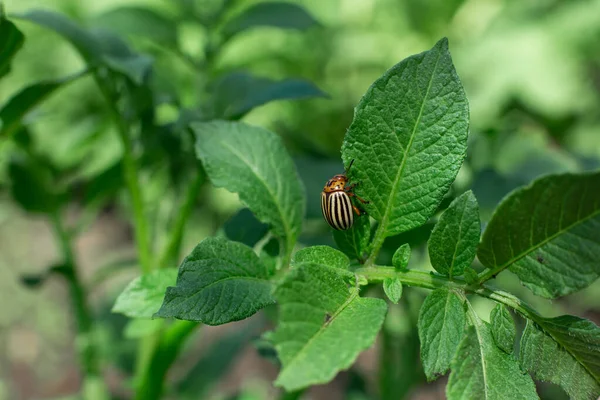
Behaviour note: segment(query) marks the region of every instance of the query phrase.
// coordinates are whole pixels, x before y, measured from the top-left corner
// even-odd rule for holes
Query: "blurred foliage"
[[[239,119],[279,132],[294,159],[307,193],[307,220],[301,243],[335,245],[319,210],[320,192],[327,178],[342,171],[340,146],[358,100],[372,81],[402,58],[430,47],[439,37],[448,36],[454,61],[470,102],[471,127],[468,159],[440,211],[459,193],[471,188],[479,201],[484,228],[494,207],[509,191],[541,175],[565,171],[576,172],[600,168],[600,0],[547,0],[518,2],[507,0],[289,0],[270,8],[258,0],[128,0],[80,1],[4,0],[6,12],[25,37],[24,43],[6,22],[0,24],[0,52],[16,52],[10,67],[0,64],[0,242],[0,299],[5,300],[0,325],[38,332],[43,349],[33,359],[39,368],[38,382],[61,378],[49,372],[57,360],[65,366],[73,361],[62,356],[68,329],[59,285],[39,285],[34,293],[20,283],[38,284],[47,279],[48,264],[60,264],[34,218],[15,209],[15,201],[30,213],[54,213],[68,203],[81,217],[75,229],[85,231],[94,220],[110,215],[116,221],[127,220],[131,212],[121,172],[124,149],[110,112],[85,61],[102,63],[114,74],[126,77],[114,91],[127,94],[127,105],[117,105],[141,122],[134,130],[148,217],[152,226],[152,247],[163,246],[197,168],[189,137],[182,128],[189,120],[218,118]],[[255,245],[265,228],[241,208],[235,195],[204,186],[195,200],[182,247],[188,249],[223,226],[228,238]],[[192,399],[191,392],[205,392],[232,367],[229,363],[249,341],[248,329],[227,335],[180,375],[176,387]],[[501,281],[547,315],[568,312],[598,320],[600,308],[598,282],[582,292],[553,303],[532,296],[508,276]],[[97,310],[105,360],[122,373],[132,373],[134,341],[122,341],[125,319]],[[434,223],[386,239],[380,260],[390,263],[395,249],[408,242],[413,250],[409,266],[431,269],[424,246]],[[25,20],[44,16],[29,10],[43,8],[64,13],[66,17],[49,23],[73,38],[82,56],[61,37]],[[407,329],[388,332],[385,345],[394,356],[404,347],[417,348],[415,332]],[[4,365],[20,358],[13,353],[0,361],[0,394],[10,399],[21,388]],[[354,369],[347,389],[358,399],[374,391]],[[118,264],[130,256],[108,251],[90,263],[92,269]],[[98,290],[101,304],[111,304],[123,283],[109,284],[110,290]],[[396,360],[398,370],[413,373],[417,355],[406,351],[407,357]],[[241,388],[235,398],[262,398],[264,389]],[[401,301],[390,318],[415,311]],[[561,398],[551,386],[543,385],[544,399]],[[491,307],[483,299],[473,302],[484,316]],[[388,343],[393,336],[401,338],[402,345]],[[228,360],[218,358],[221,347]],[[19,303],[20,317],[12,308]],[[424,380],[417,375],[410,384]],[[35,315],[21,316],[33,309]],[[210,375],[201,372],[212,367]]]

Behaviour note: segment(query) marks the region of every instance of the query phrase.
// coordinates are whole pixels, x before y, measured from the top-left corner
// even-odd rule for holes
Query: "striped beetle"
[[[364,204],[370,203],[359,197],[352,191],[356,184],[346,187],[348,180],[347,175],[354,161],[353,159],[345,173],[336,175],[326,182],[321,195],[321,209],[325,219],[331,227],[337,230],[347,230],[353,225],[354,219],[352,209],[357,215],[361,215],[360,211],[356,206],[352,204],[351,197],[355,197]]]

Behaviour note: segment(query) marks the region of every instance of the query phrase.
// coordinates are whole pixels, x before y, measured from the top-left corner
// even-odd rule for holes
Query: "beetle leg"
[[[366,200],[365,200],[358,196],[354,193],[350,191],[347,191],[347,193],[350,197],[354,197],[358,199],[358,200],[364,204],[369,204],[370,202]]]
[[[354,205],[352,205],[353,209],[357,216],[360,216],[362,214],[360,210]]]

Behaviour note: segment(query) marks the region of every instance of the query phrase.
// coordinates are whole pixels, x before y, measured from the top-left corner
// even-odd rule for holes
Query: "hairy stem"
[[[69,287],[71,302],[74,308],[77,326],[77,347],[80,363],[85,375],[82,392],[85,399],[102,400],[109,398],[108,392],[104,384],[101,372],[98,347],[94,332],[94,325],[92,315],[85,295],[85,291],[80,279],[70,238],[61,218],[59,209],[51,215],[53,230],[59,242],[64,264],[59,271],[67,280]]]
[[[380,224],[377,228],[373,240],[370,254],[364,265],[368,267],[369,266],[374,266],[376,262],[379,252],[385,240],[385,227]]]

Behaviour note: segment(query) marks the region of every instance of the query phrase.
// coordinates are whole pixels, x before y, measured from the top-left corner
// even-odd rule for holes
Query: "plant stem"
[[[179,254],[186,224],[190,215],[193,210],[198,193],[204,182],[205,182],[206,174],[203,168],[199,165],[196,175],[193,181],[188,187],[184,201],[176,218],[173,229],[166,246],[160,258],[160,261],[158,267],[163,268],[171,266],[178,262]]]
[[[146,361],[147,369],[140,376],[140,381],[136,382],[137,389],[135,397],[136,400],[157,400],[161,398],[166,374],[169,368],[178,356],[184,343],[187,338],[200,324],[194,322],[177,320],[162,333],[147,362]]]
[[[370,254],[364,265],[368,267],[370,266],[374,266],[376,262],[379,252],[385,240],[385,234],[384,236],[385,227],[380,224],[377,228],[373,240]]]
[[[70,237],[62,221],[59,209],[51,214],[52,227],[58,240],[64,261],[64,265],[58,270],[67,280],[69,287],[71,302],[74,308],[77,325],[77,348],[79,355],[80,363],[85,375],[82,390],[84,398],[94,400],[103,400],[109,398],[108,392],[104,384],[101,371],[96,339],[94,333],[94,324],[82,284],[80,280],[71,243]]]

